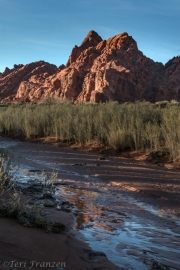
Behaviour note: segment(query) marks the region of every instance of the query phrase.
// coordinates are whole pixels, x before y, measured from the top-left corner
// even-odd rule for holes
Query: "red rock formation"
[[[169,100],[167,101],[174,100],[180,101],[180,57],[174,57],[174,58],[167,62],[165,66],[164,67],[163,72],[159,79],[158,84],[158,90],[154,101]]]
[[[66,66],[68,67],[69,66],[74,62],[76,61],[79,56],[80,56],[82,52],[91,47],[95,47],[98,43],[102,41],[102,39],[95,31],[91,30],[88,34],[86,38],[84,40],[79,47],[76,44],[75,47],[73,49]]]
[[[154,101],[175,99],[180,101],[180,57],[176,57],[169,61],[165,66],[146,57],[140,52],[134,39],[125,32],[108,39],[104,40],[94,31],[91,30],[79,47],[75,46],[72,51],[66,66],[62,65],[58,68],[42,61],[23,66],[24,65],[15,65],[13,70],[6,68],[5,72],[0,74],[0,101],[16,100],[27,101],[36,101],[42,98],[48,98],[54,96],[71,99],[75,102],[97,102],[111,100],[116,100],[120,102],[143,100]]]
[[[150,93],[153,88],[153,83],[156,79],[157,75],[157,71],[162,69],[163,65],[159,63],[156,63],[146,57],[138,50],[137,45],[133,38],[130,37],[126,32],[109,39],[104,43],[104,47],[100,55],[96,59],[84,80],[82,91],[78,98],[79,101],[87,101],[96,102],[110,100],[116,100],[120,102],[140,100],[141,99],[146,99],[146,92]],[[152,95],[151,99],[155,98]]]
[[[42,86],[44,82],[47,77],[53,74],[57,71],[57,67],[54,65],[52,65],[43,61],[38,61],[24,66],[22,65],[15,65],[13,69],[5,69],[0,78],[0,100],[3,101],[8,101],[17,100],[17,99],[21,101],[31,101],[31,97],[33,96],[33,100],[35,99],[34,97],[34,93],[41,84]],[[40,98],[42,94],[38,93],[36,97],[36,99]]]

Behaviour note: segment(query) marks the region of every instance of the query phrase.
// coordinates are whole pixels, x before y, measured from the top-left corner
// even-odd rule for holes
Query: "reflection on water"
[[[64,186],[60,189],[60,195],[65,197],[73,203],[80,211],[77,216],[77,223],[74,228],[79,231],[84,235],[92,249],[99,251],[103,251],[109,259],[119,266],[124,267],[121,269],[128,269],[143,270],[150,269],[153,260],[159,261],[171,269],[180,269],[180,235],[177,233],[169,229],[166,225],[162,228],[150,218],[159,213],[161,219],[161,211],[158,211],[152,208],[152,213],[150,205],[136,202],[136,205],[131,203],[133,199],[129,196],[129,203],[127,194],[119,194],[116,198],[114,193],[96,192]],[[132,212],[136,213],[137,212],[150,215],[144,218],[132,216]],[[128,209],[129,211],[129,215],[126,214]],[[150,211],[148,212],[145,208],[146,208]]]
[[[149,269],[153,259],[158,261],[169,267],[169,269],[180,269],[180,249],[179,220],[177,216],[168,213],[163,209],[154,208],[150,204],[142,202],[129,193],[120,189],[110,187],[106,190],[104,190],[101,183],[96,182],[94,187],[97,191],[93,191],[93,182],[89,185],[83,182],[84,187],[69,187],[67,181],[66,186],[61,186],[59,191],[60,195],[72,202],[79,211],[76,211],[77,217],[77,221],[74,228],[84,235],[92,249],[99,251],[103,251],[109,259],[119,266],[129,270],[133,269],[144,270]],[[24,185],[29,183],[42,181],[42,177],[40,176],[40,172],[30,167],[24,166],[18,167],[12,166],[11,170],[14,179]]]
[[[113,187],[112,183],[105,183],[96,177],[91,177],[77,173],[72,170],[63,170],[60,166],[56,166],[48,161],[33,159],[38,164],[56,170],[61,173],[65,172],[67,176],[72,174],[71,181],[66,181],[67,185],[73,183],[76,187],[61,186],[59,193],[73,203],[79,210],[79,212],[76,211],[77,217],[77,222],[75,228],[83,234],[92,248],[97,251],[103,251],[107,256],[112,261],[123,269],[127,269],[144,270],[149,269],[153,259],[158,261],[172,269],[180,269],[180,223],[179,219],[176,215],[169,213],[164,209],[154,207],[148,202],[145,203],[137,198],[133,192],[124,191],[121,185]],[[22,168],[12,167],[13,177],[23,184],[41,181],[40,172],[30,167],[24,167]],[[32,158],[27,158],[27,160],[32,160]],[[4,148],[8,147],[5,144]],[[12,147],[15,145],[9,145]]]

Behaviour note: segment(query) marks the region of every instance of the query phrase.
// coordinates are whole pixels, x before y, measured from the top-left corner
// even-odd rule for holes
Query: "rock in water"
[[[45,199],[43,202],[43,205],[46,207],[54,207],[55,206],[55,202],[54,201],[49,199]]]

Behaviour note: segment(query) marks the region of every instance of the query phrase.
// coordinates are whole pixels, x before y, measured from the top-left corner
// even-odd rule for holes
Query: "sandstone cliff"
[[[15,65],[12,70],[6,68],[4,72],[0,74],[0,101],[9,101],[13,100],[26,101],[37,101],[42,98],[48,98],[54,96],[62,98],[67,98],[76,102],[96,102],[114,100],[121,102],[141,100],[147,100],[153,102],[163,100],[170,100],[175,99],[180,101],[180,57],[175,57],[169,61],[166,65],[156,62],[144,56],[142,52],[138,50],[137,44],[135,40],[125,32],[108,39],[104,40],[94,31],[90,31],[80,46],[74,47],[66,65],[61,65],[59,68],[43,61],[36,62],[26,65]]]

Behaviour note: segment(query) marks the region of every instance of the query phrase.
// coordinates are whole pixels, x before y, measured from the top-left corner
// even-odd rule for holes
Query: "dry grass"
[[[49,138],[55,138],[56,142],[70,144],[75,143],[85,145],[93,141],[96,144],[100,144],[109,147],[111,147],[117,151],[134,150],[160,151],[165,147],[169,149],[172,158],[175,160],[179,159],[180,155],[180,114],[178,102],[160,102],[153,104],[147,102],[143,102],[119,104],[116,102],[112,102],[101,104],[78,104],[74,105],[69,102],[54,102],[52,101],[39,104],[12,104],[6,107],[0,108],[0,128],[2,135],[9,136],[16,136],[24,139],[31,140],[44,137]]]

